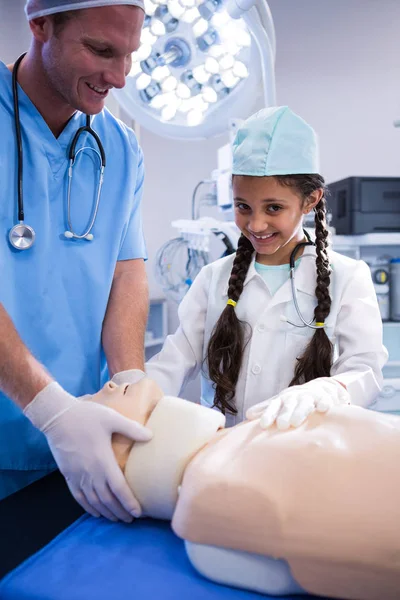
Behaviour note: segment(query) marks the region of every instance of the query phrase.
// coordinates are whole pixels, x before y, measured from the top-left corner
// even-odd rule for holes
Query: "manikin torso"
[[[176,398],[160,397],[160,391],[150,382],[144,381],[128,388],[126,394],[118,388],[97,394],[94,399],[110,402],[117,411],[120,401],[125,407],[123,413],[131,418],[151,414],[146,424],[153,430],[154,438],[148,444],[135,444],[130,453],[125,474],[146,515],[172,519],[172,526],[177,535],[196,544],[220,547],[286,560],[297,583],[310,593],[357,600],[397,599],[400,586],[400,537],[397,532],[400,519],[400,473],[397,462],[400,449],[400,418],[379,414],[359,407],[347,406],[334,409],[325,415],[312,415],[301,428],[281,432],[274,428],[262,431],[257,421],[243,423],[231,429],[222,429],[224,420],[220,413]]]

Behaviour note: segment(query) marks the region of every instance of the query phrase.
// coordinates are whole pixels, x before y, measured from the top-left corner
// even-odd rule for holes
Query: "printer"
[[[327,198],[328,210],[332,215],[330,225],[334,227],[337,235],[354,235],[370,233],[393,232],[400,232],[400,178],[390,177],[350,177],[329,184],[328,188],[330,193]]]

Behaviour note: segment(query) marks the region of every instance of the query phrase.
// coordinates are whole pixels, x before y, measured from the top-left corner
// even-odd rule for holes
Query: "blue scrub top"
[[[0,225],[0,301],[5,307],[22,339],[35,356],[67,391],[77,396],[98,391],[107,375],[101,340],[102,327],[117,260],[146,258],[140,208],[144,175],[143,158],[134,133],[106,110],[92,118],[92,126],[103,143],[107,162],[97,218],[93,229],[94,241],[65,239],[64,234],[67,227],[68,148],[77,129],[85,124],[85,114],[76,113],[56,139],[42,117],[23,90],[19,86],[19,101],[22,132],[24,167],[23,179],[25,223],[33,227],[37,235],[32,249],[21,251],[13,249],[8,241],[9,230],[17,221],[17,149],[15,135],[11,72],[0,62]],[[12,401],[0,392],[0,470],[51,470],[55,466],[44,436],[34,428]],[[99,177],[99,161],[93,151],[80,152],[74,168],[71,198],[71,215],[74,231],[79,234],[86,229],[94,207]],[[98,148],[91,135],[83,134],[77,148],[89,145]]]

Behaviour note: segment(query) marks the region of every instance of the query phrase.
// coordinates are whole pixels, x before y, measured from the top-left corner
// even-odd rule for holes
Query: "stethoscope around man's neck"
[[[64,236],[68,239],[74,239],[91,241],[93,238],[92,230],[96,220],[98,210],[106,163],[105,153],[100,139],[96,132],[92,129],[90,122],[90,116],[86,115],[86,125],[78,129],[72,141],[69,151],[68,187],[67,200],[67,213],[68,229],[64,232]],[[82,150],[90,150],[96,153],[100,161],[99,180],[96,197],[95,205],[87,228],[81,235],[74,232],[71,220],[71,192],[73,173],[73,169],[76,158]],[[18,90],[17,75],[19,66],[25,55],[25,53],[17,59],[14,65],[12,73],[12,82],[15,126],[15,130],[17,142],[18,164],[18,223],[13,226],[9,232],[8,236],[10,244],[17,250],[25,250],[31,248],[35,240],[36,235],[34,229],[24,222],[23,183],[23,151],[18,96]],[[83,132],[87,132],[94,137],[98,147],[98,150],[90,146],[82,147],[76,153],[76,148],[79,137]]]

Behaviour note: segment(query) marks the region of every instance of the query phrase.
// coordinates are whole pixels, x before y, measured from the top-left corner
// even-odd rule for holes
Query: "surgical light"
[[[227,131],[230,118],[247,117],[257,96],[260,79],[264,82],[265,105],[275,104],[274,71],[275,45],[274,28],[266,0],[145,0],[145,19],[139,50],[132,55],[132,67],[124,89],[114,91],[117,99],[125,111],[146,128],[166,137],[202,139]]]

